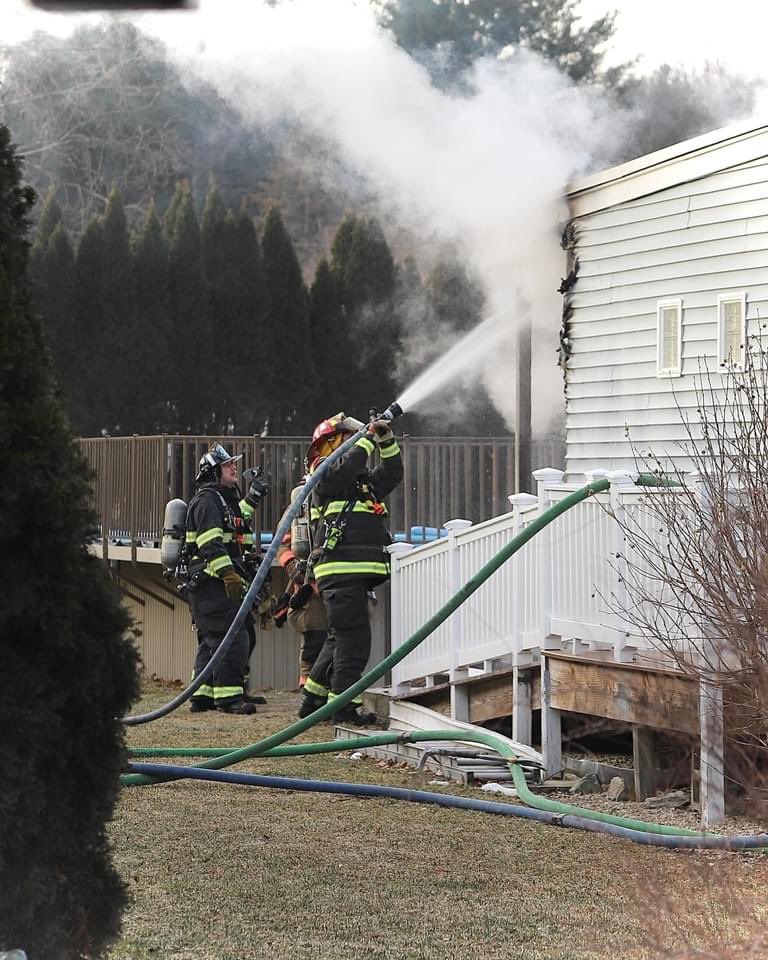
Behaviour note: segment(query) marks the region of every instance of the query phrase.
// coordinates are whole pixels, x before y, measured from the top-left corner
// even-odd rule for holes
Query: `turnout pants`
[[[200,674],[218,649],[240,606],[227,598],[223,582],[217,578],[206,577],[190,595],[190,604],[198,635],[198,645],[193,672],[193,678]],[[211,705],[222,706],[242,700],[244,692],[244,679],[249,653],[249,635],[244,627],[232,640],[222,659],[215,665],[212,675],[196,691],[190,701]]]
[[[371,638],[367,593],[369,581],[363,578],[350,578],[344,581],[320,585],[320,593],[327,612],[329,628],[328,635],[310,673],[305,692],[320,696],[326,691],[329,699],[343,692],[362,676],[370,654]],[[352,703],[363,702],[358,696]]]
[[[302,633],[302,638],[300,654],[300,675],[305,678],[309,675],[324,645],[327,638],[327,631],[323,630],[307,630]]]

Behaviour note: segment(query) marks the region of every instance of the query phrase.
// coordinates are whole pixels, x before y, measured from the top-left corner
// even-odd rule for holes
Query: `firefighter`
[[[285,570],[288,578],[288,586],[280,601],[274,618],[279,627],[286,620],[301,637],[301,646],[299,658],[299,687],[302,691],[309,674],[327,638],[327,616],[314,579],[308,572],[308,563],[312,546],[309,518],[309,504],[305,503],[300,514],[294,519],[279,548],[276,558]],[[301,495],[306,479],[305,475],[289,495],[291,505]]]
[[[248,522],[269,489],[267,482],[258,476],[253,477],[245,497],[241,499],[237,481],[239,456],[233,456],[219,443],[214,443],[200,461],[196,482],[197,490],[189,505],[186,524],[186,547],[189,575],[186,593],[198,635],[198,646],[193,675],[197,676],[205,667],[219,646],[238,612],[249,578],[248,562],[253,555],[253,536]],[[191,712],[199,712],[216,709],[227,714],[251,715],[256,708],[245,700],[244,677],[249,651],[248,631],[245,625],[234,638],[209,680],[200,686],[191,699]]]
[[[312,493],[310,515],[314,547],[310,565],[327,612],[329,634],[305,684],[299,715],[304,717],[343,692],[361,677],[370,653],[369,590],[389,578],[389,556],[385,548],[391,541],[386,525],[387,509],[383,501],[403,479],[403,466],[401,452],[387,420],[376,420],[345,454],[330,467]],[[310,474],[332,452],[363,425],[341,413],[318,424],[306,455]],[[376,718],[359,710],[362,701],[359,697],[335,713],[335,720],[365,726]],[[380,464],[371,470],[366,464],[378,444]]]

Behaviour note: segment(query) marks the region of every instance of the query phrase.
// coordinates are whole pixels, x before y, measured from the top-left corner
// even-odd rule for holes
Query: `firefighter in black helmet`
[[[186,547],[190,579],[186,593],[198,634],[198,646],[193,675],[197,676],[209,662],[236,616],[247,587],[248,572],[243,557],[253,551],[253,536],[248,522],[269,488],[266,481],[257,476],[252,480],[246,495],[242,500],[237,482],[239,456],[233,456],[219,443],[213,443],[200,460],[198,475],[195,479],[197,490],[189,505],[186,524]],[[216,666],[211,677],[198,688],[191,700],[191,712],[199,712],[216,709],[226,713],[247,715],[256,712],[253,704],[245,701],[244,677],[249,651],[248,631],[243,627],[231,643],[224,657]]]
[[[312,493],[310,511],[313,545],[311,569],[327,611],[329,635],[306,681],[298,715],[307,716],[328,700],[332,700],[361,678],[370,653],[369,590],[389,577],[389,556],[385,548],[391,541],[386,525],[387,509],[383,501],[403,480],[403,465],[401,453],[388,420],[377,420],[368,425],[367,432],[329,468]],[[363,425],[341,413],[317,424],[307,456],[310,474],[334,450]],[[364,726],[375,718],[360,712],[361,699],[357,698],[334,715],[337,720]],[[370,470],[366,463],[378,445],[380,464]]]

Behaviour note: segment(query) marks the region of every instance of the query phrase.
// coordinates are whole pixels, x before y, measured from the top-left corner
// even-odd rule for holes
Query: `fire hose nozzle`
[[[393,402],[381,415],[381,419],[392,421],[403,414],[403,409],[397,402]]]

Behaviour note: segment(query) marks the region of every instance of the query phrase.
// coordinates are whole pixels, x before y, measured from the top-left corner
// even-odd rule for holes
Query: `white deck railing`
[[[628,474],[593,471],[583,482],[607,476],[611,489],[582,501],[546,526],[496,572],[428,638],[392,670],[392,685],[402,693],[414,683],[432,685],[445,679],[457,680],[472,674],[533,662],[541,649],[610,650],[615,660],[629,660],[637,650],[650,648],[650,642],[634,633],[615,611],[622,606],[621,554],[624,548],[622,529],[613,517],[634,510],[641,496],[649,496],[648,488],[637,488]],[[417,547],[399,543],[392,546],[391,621],[393,650],[408,638],[512,538],[537,516],[584,484],[564,484],[562,471],[550,469],[535,471],[538,495],[520,494],[510,496],[511,512],[476,525],[463,519],[447,521],[448,537]]]

